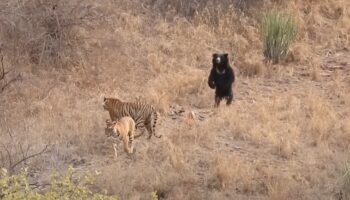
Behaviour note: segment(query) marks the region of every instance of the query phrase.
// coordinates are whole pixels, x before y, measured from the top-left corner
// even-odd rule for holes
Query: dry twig
[[[10,171],[13,171],[16,166],[31,158],[33,158],[42,154],[46,152],[46,151],[49,146],[50,145],[45,145],[45,146],[40,152],[36,153],[23,157],[23,158],[12,165],[10,167]]]
[[[5,71],[4,62],[4,57],[1,53],[1,48],[0,50],[0,61],[1,65],[0,76],[0,93],[1,93],[12,83],[16,81],[21,79],[21,75],[19,74],[10,80],[6,82],[5,80],[5,76],[14,69],[8,70],[10,71]]]

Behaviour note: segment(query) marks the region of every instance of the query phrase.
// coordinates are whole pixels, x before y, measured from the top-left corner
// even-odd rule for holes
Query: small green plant
[[[157,191],[153,192],[151,194],[151,200],[158,200],[158,198]]]
[[[61,177],[54,173],[51,180],[50,186],[45,193],[40,193],[32,188],[29,184],[27,178],[27,173],[24,169],[20,174],[16,175],[8,176],[6,175],[0,178],[0,200],[19,200],[23,199],[38,200],[65,200],[69,199],[80,200],[118,200],[117,196],[108,196],[104,194],[92,193],[87,187],[87,185],[92,183],[90,175],[85,175],[81,177],[77,177],[75,181],[73,181],[73,176],[74,170],[70,167],[67,172]]]
[[[265,15],[262,22],[262,32],[263,52],[266,59],[272,60],[273,63],[277,63],[287,55],[289,47],[294,40],[297,34],[297,26],[293,16],[282,13],[276,10],[272,10]]]

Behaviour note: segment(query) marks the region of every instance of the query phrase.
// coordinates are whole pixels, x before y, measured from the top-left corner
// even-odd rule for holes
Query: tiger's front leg
[[[131,154],[133,153],[134,145],[133,143],[134,139],[134,133],[130,131],[129,135],[128,133],[129,137],[129,144],[128,153]]]
[[[127,135],[126,134],[123,138],[124,151],[129,154],[130,153],[129,142],[129,136]]]

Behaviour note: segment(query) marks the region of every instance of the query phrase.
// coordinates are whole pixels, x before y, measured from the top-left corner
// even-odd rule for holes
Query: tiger
[[[135,124],[134,120],[130,117],[122,117],[120,120],[116,121],[112,121],[108,119],[107,118],[106,123],[107,127],[105,133],[107,137],[116,137],[123,141],[124,147],[124,151],[129,154],[132,154],[134,149],[133,145],[135,128]],[[117,145],[114,141],[113,146],[115,158],[117,158]]]
[[[123,102],[116,98],[108,98],[104,97],[103,104],[103,108],[108,111],[111,119],[113,121],[119,120],[121,117],[129,116],[135,121],[135,125],[136,129],[140,128],[145,127],[149,135],[148,138],[149,140],[153,135],[156,137],[161,139],[162,135],[158,135],[155,133],[155,129],[158,117],[158,113],[155,108],[151,105],[145,102],[138,100],[134,102]]]

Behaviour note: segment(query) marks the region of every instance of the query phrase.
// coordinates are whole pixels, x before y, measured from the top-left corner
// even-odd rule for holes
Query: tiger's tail
[[[158,118],[158,114],[155,110],[153,113],[153,117],[152,130],[154,136],[158,138],[160,138],[163,136],[161,135],[157,135],[155,132],[155,130]]]

